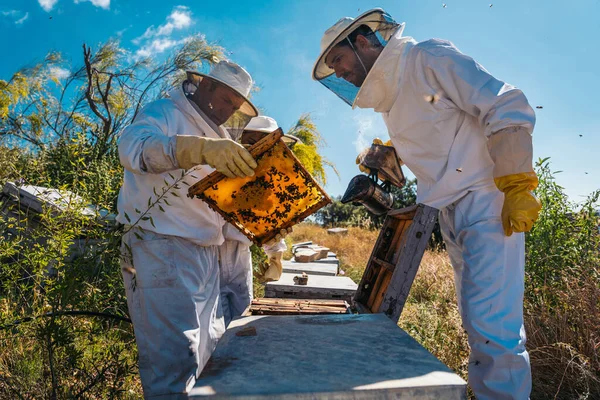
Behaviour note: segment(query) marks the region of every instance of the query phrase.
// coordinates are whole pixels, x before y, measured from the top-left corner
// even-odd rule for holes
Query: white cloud
[[[143,35],[133,40],[133,44],[139,45],[145,40],[156,38],[160,36],[169,36],[176,30],[180,30],[189,27],[192,23],[191,12],[188,7],[182,6],[177,6],[167,18],[167,22],[157,28],[151,26],[147,28]]]
[[[186,42],[187,38],[178,41],[166,38],[158,38],[160,39],[155,39],[145,45],[136,51],[135,56],[136,59],[147,57],[154,55],[159,54],[175,46],[181,45]]]
[[[74,0],[75,4],[87,1],[91,2],[94,6],[102,8],[108,10],[110,7],[110,1],[112,0]]]
[[[29,14],[27,11],[26,14],[21,18],[16,21],[15,20],[15,24],[19,25],[26,21],[28,19],[29,15]]]
[[[50,12],[58,1],[59,0],[38,0],[38,2],[43,9],[47,12]]]
[[[54,66],[49,68],[51,76],[52,76],[60,80],[65,79],[69,77],[71,73],[70,71],[64,68]]]
[[[15,24],[20,25],[24,23],[29,17],[29,13],[27,12],[23,12],[19,10],[7,10],[5,11],[0,11],[0,14],[4,16],[14,20]]]
[[[124,33],[132,27],[132,25],[129,25],[129,26],[123,29],[116,32],[117,37],[122,37]]]

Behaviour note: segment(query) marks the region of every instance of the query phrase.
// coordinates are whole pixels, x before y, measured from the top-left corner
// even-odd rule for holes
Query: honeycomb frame
[[[258,163],[255,176],[243,178],[229,178],[216,170],[189,188],[188,197],[201,199],[254,243],[261,246],[273,239],[283,229],[292,227],[332,201],[327,194],[308,172],[282,140],[283,131],[279,128],[247,149]],[[278,162],[281,167],[287,167],[287,171],[281,172],[275,166]],[[227,188],[228,197],[219,190],[219,186]],[[298,210],[293,210],[293,206],[304,203]],[[279,203],[274,203],[275,197]],[[241,207],[242,202],[246,208]],[[260,227],[265,227],[262,232]],[[293,171],[289,171],[290,166]]]

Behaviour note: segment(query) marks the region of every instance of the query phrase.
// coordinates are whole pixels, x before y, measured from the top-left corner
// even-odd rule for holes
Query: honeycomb
[[[329,198],[281,140],[276,140],[271,147],[255,158],[258,165],[254,176],[242,178],[227,178],[221,175],[222,179],[206,188],[202,193],[193,193],[193,186],[190,192],[205,201],[215,210],[257,244],[261,245],[273,238],[282,229],[294,225],[330,202]],[[210,180],[213,173],[204,180]]]

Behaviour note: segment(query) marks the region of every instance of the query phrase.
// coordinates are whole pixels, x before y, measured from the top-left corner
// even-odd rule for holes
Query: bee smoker
[[[393,148],[393,147],[375,144],[372,144],[370,148],[364,151],[359,157],[361,159],[360,164],[370,170],[370,175],[357,175],[351,180],[341,201],[344,204],[350,202],[356,205],[363,205],[372,213],[377,216],[385,214],[392,209],[394,199],[390,191],[391,185],[401,188],[405,185],[406,180],[402,171],[400,162]],[[380,179],[382,183],[378,182]]]

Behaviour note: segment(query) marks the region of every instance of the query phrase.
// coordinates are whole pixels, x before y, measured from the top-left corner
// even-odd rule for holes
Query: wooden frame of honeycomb
[[[224,175],[215,171],[188,189],[188,196],[200,198],[257,245],[261,246],[275,237],[282,229],[291,227],[331,202],[329,197],[302,165],[281,139],[283,132],[279,129],[266,136],[248,149],[258,164],[254,176],[242,178],[228,178]]]

